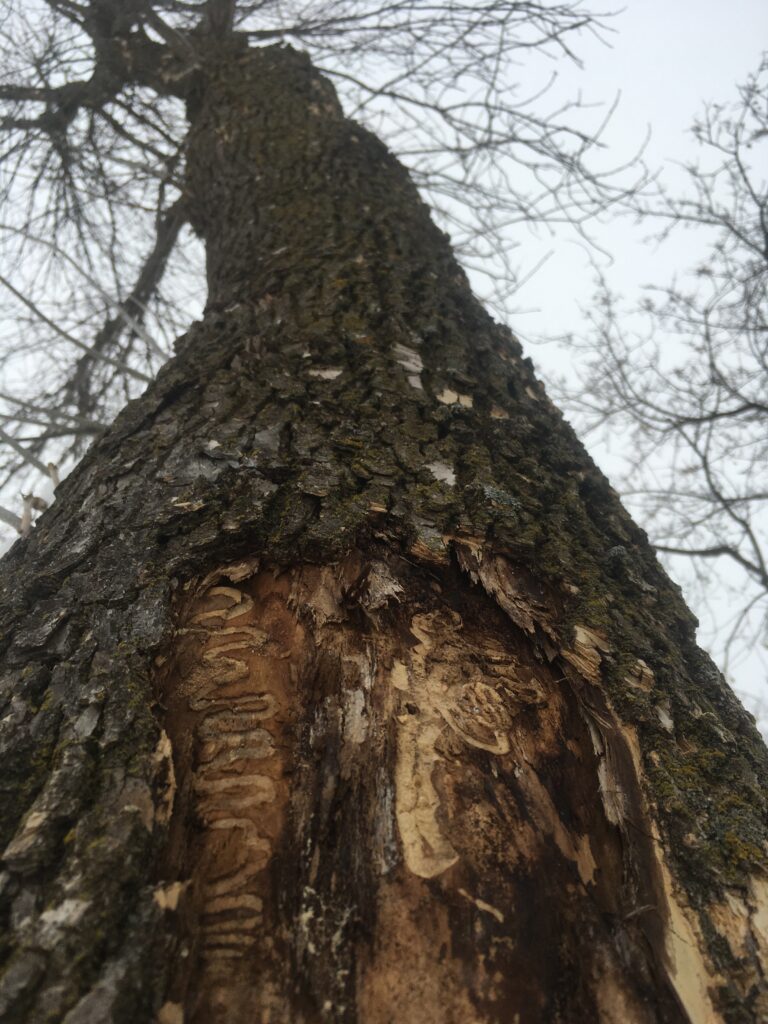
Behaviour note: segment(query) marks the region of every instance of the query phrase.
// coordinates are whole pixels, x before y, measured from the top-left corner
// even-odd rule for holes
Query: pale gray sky
[[[762,51],[768,48],[768,3],[762,0],[680,0],[629,0],[624,10],[609,22],[616,31],[610,38],[610,48],[585,38],[578,49],[584,63],[583,71],[562,61],[558,69],[560,93],[565,96],[581,92],[585,100],[604,101],[620,93],[620,104],[606,132],[606,167],[632,157],[650,127],[651,135],[645,153],[649,168],[665,165],[665,178],[676,179],[674,164],[693,159],[697,153],[689,128],[706,101],[727,102],[736,98],[736,87],[756,68]],[[526,262],[533,265],[536,256],[554,250],[550,260],[517,297],[520,305],[537,311],[517,316],[515,326],[525,336],[553,335],[573,330],[580,304],[587,302],[592,292],[592,274],[585,253],[573,242],[525,240]],[[664,277],[696,261],[698,244],[694,235],[680,236],[671,244],[657,249],[642,242],[648,229],[634,229],[629,220],[611,220],[591,232],[614,258],[611,276],[617,287],[628,294],[647,282],[662,283]],[[533,356],[546,366],[546,353],[540,352]]]

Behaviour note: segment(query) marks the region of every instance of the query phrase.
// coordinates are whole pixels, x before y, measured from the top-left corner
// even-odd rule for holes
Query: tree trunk
[[[189,102],[188,198],[207,248],[209,304],[145,397],[131,404],[57,493],[56,504],[6,558],[3,577],[2,898],[5,932],[0,1017],[26,1022],[420,1022],[747,1022],[768,1017],[765,750],[749,718],[694,641],[695,622],[634,524],[538,384],[515,339],[483,312],[403,169],[374,137],[343,117],[332,89],[295,50],[212,43]]]

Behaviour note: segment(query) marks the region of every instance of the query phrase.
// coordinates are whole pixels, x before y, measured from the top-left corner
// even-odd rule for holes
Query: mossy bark
[[[207,248],[209,299],[204,318],[179,341],[177,355],[59,488],[55,504],[4,561],[2,585],[2,957],[0,1016],[7,1021],[395,1021],[758,1021],[767,1018],[766,752],[753,724],[694,640],[695,623],[646,541],[537,382],[514,337],[485,314],[404,171],[375,137],[343,117],[332,89],[298,52],[277,46],[255,51],[231,42],[213,43],[189,90],[188,201]]]

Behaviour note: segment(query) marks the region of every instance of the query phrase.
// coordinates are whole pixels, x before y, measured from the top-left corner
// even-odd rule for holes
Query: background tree
[[[15,175],[53,171],[61,187],[36,197],[63,225],[51,253],[79,277],[109,268],[127,242],[102,193],[145,196],[131,140],[130,177],[114,177],[126,158],[122,131],[166,131],[181,154],[177,196],[206,253],[207,300],[203,314],[174,341],[175,354],[57,489],[56,500],[5,558],[0,586],[2,1018],[12,1021],[404,1021],[757,1021],[765,1016],[767,753],[746,714],[696,643],[692,618],[639,531],[544,393],[514,337],[483,311],[404,168],[372,133],[345,117],[334,88],[298,49],[273,44],[278,5],[52,1],[56,73],[7,83],[9,149],[40,138],[42,164],[28,156]],[[113,318],[136,320],[84,354],[95,374],[70,377],[85,406],[63,406],[62,425],[148,359],[152,323],[131,300],[168,231],[175,200],[152,208],[158,232]],[[294,11],[291,33],[324,41],[334,27],[358,33],[357,50],[440,39],[441,22],[470,9],[443,5],[424,23],[424,6],[380,8],[369,25],[356,4]],[[531,23],[557,42],[576,16],[573,7],[496,3],[472,12],[455,54],[482,63],[492,25],[502,57]],[[76,325],[49,315],[27,266],[6,291],[76,348]]]
[[[768,62],[767,58],[740,89],[737,103],[710,105],[692,130],[702,150],[701,162],[687,167],[688,189],[679,193],[662,189],[655,200],[632,201],[630,208],[647,224],[662,224],[661,242],[673,231],[695,229],[708,244],[700,261],[681,282],[651,287],[639,310],[627,310],[602,276],[589,338],[568,340],[585,354],[578,385],[564,383],[561,398],[587,429],[604,438],[618,430],[629,435],[624,469],[615,482],[648,529],[657,551],[691,559],[703,602],[709,598],[719,633],[709,638],[726,663],[756,646],[765,648],[768,589],[768,249],[768,180],[763,171],[768,135]]]

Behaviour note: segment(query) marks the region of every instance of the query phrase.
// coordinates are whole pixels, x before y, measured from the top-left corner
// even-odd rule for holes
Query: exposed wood
[[[376,560],[356,554],[335,566],[262,571],[233,585],[225,576],[180,601],[180,628],[158,678],[180,787],[160,898],[181,901],[186,943],[171,1002],[193,1024],[299,1021],[431,1022],[560,1020],[720,1022],[712,997],[719,981],[707,956],[696,915],[672,879],[647,790],[635,734],[617,719],[598,682],[600,636],[577,628],[572,648],[546,654],[525,626],[520,597],[513,622],[457,569],[425,567],[380,553]],[[759,914],[717,906],[719,930],[759,927]],[[545,622],[548,610],[538,603],[530,615]]]

